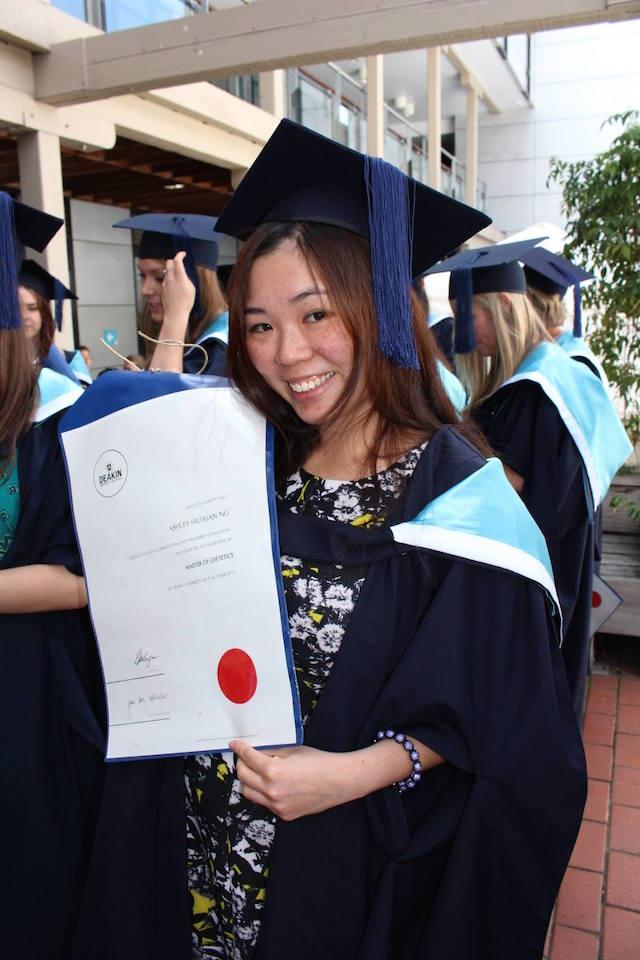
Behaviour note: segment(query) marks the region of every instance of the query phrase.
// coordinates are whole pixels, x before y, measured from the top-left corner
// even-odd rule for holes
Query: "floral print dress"
[[[20,493],[18,481],[18,471],[17,460],[0,470],[0,561],[12,545],[19,516],[20,502]]]
[[[191,900],[193,957],[202,960],[249,960],[253,957],[268,888],[269,856],[278,823],[275,814],[243,797],[231,754],[219,753],[187,757],[185,774],[187,822],[188,882]],[[338,653],[364,578],[364,569],[318,564],[288,556],[280,557],[302,716],[305,724],[316,705]],[[302,470],[289,478],[283,500],[290,510],[365,528],[377,525],[401,491],[406,478],[413,473],[425,444],[406,453],[399,461],[378,475],[351,482],[320,479]]]

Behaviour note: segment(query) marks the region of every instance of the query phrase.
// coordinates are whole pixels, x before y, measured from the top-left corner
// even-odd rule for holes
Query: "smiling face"
[[[333,307],[327,290],[321,279],[314,276],[296,244],[289,239],[272,252],[255,260],[250,272],[244,317],[246,344],[251,363],[272,389],[289,403],[304,422],[320,427],[327,421],[346,388],[354,364],[354,349],[342,320]]]
[[[140,279],[142,296],[149,308],[152,320],[156,323],[161,324],[164,316],[164,310],[162,302],[162,288],[165,275],[165,261],[160,259],[140,258],[138,262],[138,271]]]
[[[42,326],[42,316],[37,298],[34,292],[22,286],[18,286],[18,292],[21,322],[24,333],[28,340],[32,341],[37,339],[40,333]]]
[[[490,310],[486,307],[479,304],[474,297],[472,309],[474,335],[477,351],[483,356],[492,356],[496,355],[498,348],[497,336]]]

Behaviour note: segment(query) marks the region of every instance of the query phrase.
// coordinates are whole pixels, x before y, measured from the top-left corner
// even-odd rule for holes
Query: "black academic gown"
[[[320,814],[277,824],[256,960],[540,960],[549,917],[579,826],[585,794],[584,760],[549,601],[541,588],[515,574],[394,543],[387,529],[368,530],[280,511],[281,552],[331,563],[366,564],[366,579],[334,667],[305,731],[305,743],[329,751],[347,751],[370,745],[378,729],[394,728],[413,735],[444,757],[446,763],[426,773],[418,787],[402,796],[392,787]],[[185,817],[181,762],[168,760],[110,764],[81,931],[72,959],[117,960],[187,960],[191,955],[185,855]],[[413,518],[426,503],[483,465],[482,457],[450,428],[432,438],[392,520]]]
[[[0,767],[0,845],[3,861],[0,901],[0,940],[4,956],[35,960],[68,960],[76,907],[85,883],[84,872],[92,837],[103,770],[103,689],[96,648],[86,610],[30,615],[0,615],[0,736],[2,744]],[[65,472],[57,436],[58,415],[30,429],[19,443],[20,516],[13,545],[0,563],[0,570],[35,563],[60,564],[81,572],[70,512]]]
[[[581,719],[589,660],[594,544],[594,531],[592,502],[581,456],[555,406],[536,382],[524,380],[500,389],[474,412],[474,417],[492,446],[505,463],[525,479],[521,497],[546,538],[563,615],[563,657],[577,715]]]
[[[214,376],[225,376],[227,345],[215,337],[210,337],[203,341],[201,345],[207,353],[207,360],[205,368],[201,369],[206,358],[200,349],[192,348],[186,350],[183,359],[183,373],[188,374],[198,374]]]

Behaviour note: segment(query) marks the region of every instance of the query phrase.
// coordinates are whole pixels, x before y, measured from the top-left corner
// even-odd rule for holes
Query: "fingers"
[[[263,777],[268,776],[272,766],[272,757],[257,750],[244,741],[240,740],[232,740],[229,744],[230,749],[234,751],[240,760],[244,761],[248,768],[254,771]]]
[[[184,271],[184,262],[186,255],[186,251],[180,251],[175,254],[174,259],[169,259],[165,261],[165,270],[166,274],[171,273],[175,268],[179,272],[181,267]]]

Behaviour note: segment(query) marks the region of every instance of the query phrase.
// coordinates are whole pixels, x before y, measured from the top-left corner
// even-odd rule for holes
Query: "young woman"
[[[484,216],[409,180],[384,162],[371,160],[283,120],[223,213],[224,231],[247,238],[229,286],[231,371],[240,392],[276,426],[281,565],[304,724],[304,746],[258,751],[239,739],[230,745],[235,752],[165,760],[111,765],[82,924],[84,934],[73,955],[143,960],[202,958],[338,960],[537,960],[542,954],[548,918],[580,823],[585,783],[582,749],[558,649],[552,582],[544,542],[495,460],[487,461],[469,439],[476,431],[459,421],[438,377],[431,337],[411,297],[411,277],[486,223]],[[163,295],[186,298],[189,288],[180,254],[170,266]],[[387,250],[398,251],[388,275],[378,268]],[[260,630],[260,611],[247,610],[247,630]],[[409,243],[412,209],[416,219],[413,248]]]
[[[615,472],[631,451],[630,445],[604,387],[582,364],[575,364],[555,343],[527,296],[526,276],[518,260],[527,256],[526,242],[486,249],[479,261],[477,250],[457,255],[439,266],[438,270],[452,270],[451,294],[456,310],[456,325],[470,330],[469,351],[458,356],[458,371],[469,393],[471,412],[491,445],[503,459],[510,479],[545,536],[550,553],[563,616],[563,656],[577,715],[581,718],[589,654],[593,550],[593,513],[601,502]],[[465,285],[469,280],[473,297],[470,304],[465,296]]]
[[[198,215],[174,215],[144,214],[119,222],[113,226],[142,231],[137,265],[145,304],[141,324],[141,332],[157,341],[169,341],[161,344],[146,343],[149,368],[196,374],[222,375],[224,371],[228,336],[228,316],[226,303],[217,279],[218,247],[215,230],[216,218]],[[184,311],[166,310],[163,301],[163,285],[167,271],[167,262],[172,263],[176,250],[186,250],[192,280],[197,281],[197,296]],[[182,343],[195,344],[200,346],[183,348]]]
[[[534,247],[522,256],[527,285],[527,295],[544,323],[548,333],[573,359],[584,364],[607,385],[607,379],[602,366],[584,340],[582,334],[580,283],[594,278],[593,274],[584,270],[565,258],[539,247]],[[569,288],[573,286],[574,294],[573,331],[566,330],[567,310],[564,301]]]
[[[3,262],[0,328],[0,649],[2,760],[0,767],[0,840],[6,861],[2,903],[2,942],[11,954],[42,955],[60,960],[68,956],[76,899],[82,886],[83,864],[99,792],[102,732],[96,718],[101,715],[101,682],[96,650],[87,616],[85,593],[68,501],[65,472],[57,435],[59,413],[47,418],[43,412],[40,380],[28,339],[21,328],[13,263]],[[41,249],[62,222],[28,207],[31,227],[27,232],[16,222],[19,240]],[[13,245],[13,211],[10,199],[0,194],[0,230]],[[58,397],[58,411],[64,408],[62,392]],[[69,391],[66,406],[77,396]],[[37,903],[28,893],[37,890]]]
[[[18,291],[22,328],[28,342],[33,363],[57,374],[77,385],[81,383],[86,386],[92,381],[89,371],[79,350],[62,352],[54,343],[56,326],[61,330],[62,318],[62,302],[66,299],[77,299],[74,293],[68,289],[56,278],[34,261],[27,259],[22,262],[18,278]],[[68,392],[68,384],[46,374],[49,393],[57,382],[59,391]],[[55,320],[51,308],[51,301],[55,301]]]

